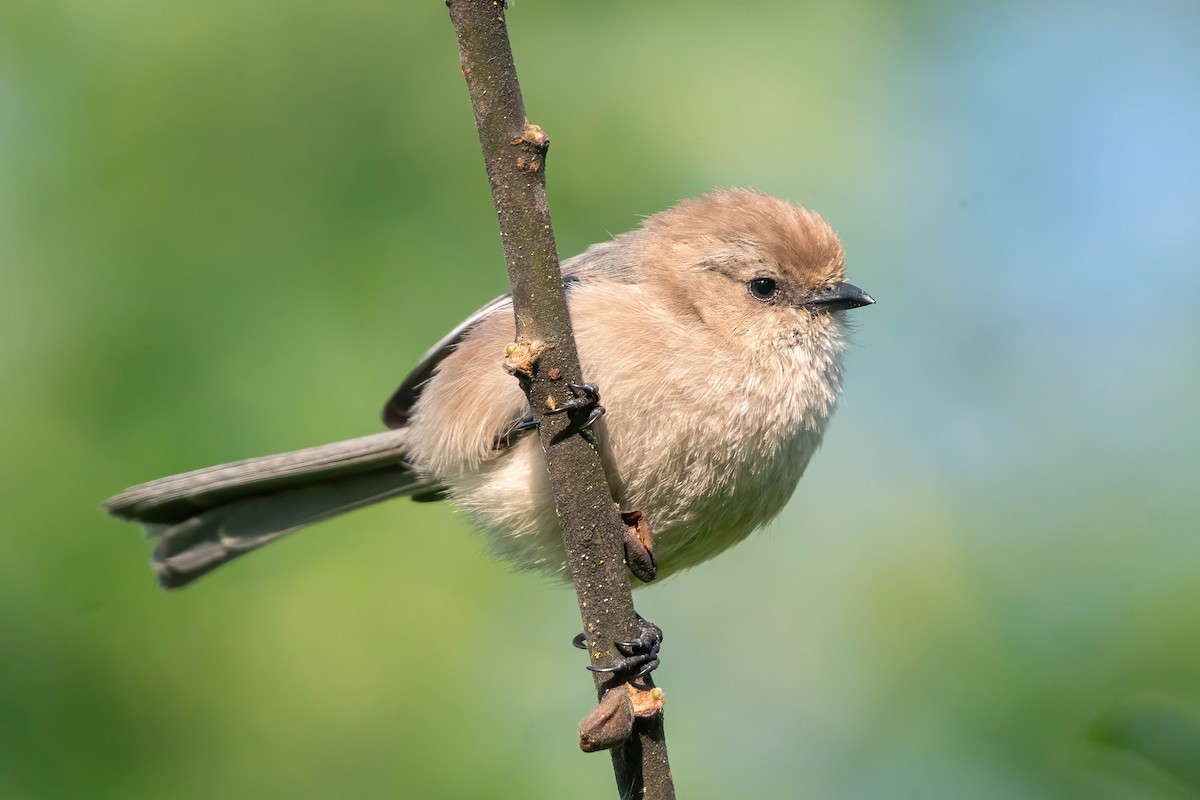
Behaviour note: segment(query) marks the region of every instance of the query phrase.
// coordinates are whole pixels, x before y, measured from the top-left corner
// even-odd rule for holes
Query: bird
[[[753,189],[718,189],[646,218],[637,226],[562,263],[564,288],[586,386],[576,387],[578,395],[602,395],[604,413],[592,425],[616,504],[644,520],[653,532],[650,575],[635,571],[637,582],[674,575],[723,552],[775,517],[788,501],[821,441],[842,390],[848,312],[876,301],[845,278],[845,252],[836,233],[817,213]],[[449,498],[487,535],[498,555],[519,567],[569,577],[544,460],[527,398],[501,362],[515,332],[510,296],[484,305],[434,345],[384,405],[385,430],[358,438],[191,471],[128,488],[103,504],[110,515],[140,523],[156,544],[151,561],[162,587],[177,588],[311,523],[397,496],[424,502]]]

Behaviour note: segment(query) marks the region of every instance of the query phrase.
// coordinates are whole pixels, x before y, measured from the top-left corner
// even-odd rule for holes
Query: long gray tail
[[[341,442],[216,466],[164,478],[130,488],[105,502],[105,509],[115,516],[144,523],[147,536],[159,539],[152,562],[161,585],[166,588],[178,588],[246,553],[315,522],[396,496],[416,495],[418,499],[438,496],[438,487],[421,480],[404,460],[406,431],[398,429]]]

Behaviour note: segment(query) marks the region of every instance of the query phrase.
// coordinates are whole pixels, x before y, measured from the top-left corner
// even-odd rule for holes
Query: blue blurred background
[[[551,134],[550,199],[563,256],[711,186],[753,186],[817,209],[844,237],[850,277],[880,301],[859,313],[843,407],[791,506],[774,525],[717,561],[639,594],[639,610],[665,627],[669,746],[681,797],[1137,798],[1195,796],[1200,746],[1188,727],[1200,705],[1200,425],[1193,411],[1200,388],[1200,153],[1200,7],[1191,2],[837,3],[519,2],[509,23],[531,118]],[[0,797],[613,797],[608,758],[578,753],[573,732],[592,700],[581,656],[567,645],[580,624],[571,591],[490,561],[482,540],[448,506],[390,503],[320,526],[173,595],[157,590],[135,528],[104,518],[97,504],[124,486],[163,474],[375,431],[380,405],[429,343],[505,286],[505,272],[455,44],[442,2],[7,0],[0,16]]]

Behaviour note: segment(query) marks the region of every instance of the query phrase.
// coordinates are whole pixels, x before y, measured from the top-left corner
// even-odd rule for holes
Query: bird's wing
[[[388,428],[396,429],[405,426],[424,386],[432,377],[440,363],[449,356],[475,325],[495,313],[511,309],[512,302],[511,295],[506,294],[493,300],[471,315],[446,335],[424,354],[420,361],[391,396],[384,408],[382,418]]]
[[[417,365],[394,392],[384,407],[382,418],[388,428],[396,429],[406,425],[426,383],[431,379],[442,361],[451,354],[476,325],[496,313],[511,313],[512,303],[511,294],[507,294],[493,300],[472,314],[452,330],[425,353]],[[569,274],[563,278],[564,289],[568,290],[583,279]],[[563,264],[563,270],[569,270],[578,257]]]

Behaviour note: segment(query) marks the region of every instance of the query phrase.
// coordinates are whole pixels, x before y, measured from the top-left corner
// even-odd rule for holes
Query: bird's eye
[[[777,282],[771,278],[761,277],[749,281],[748,286],[749,293],[756,299],[764,301],[771,299],[777,293]]]

